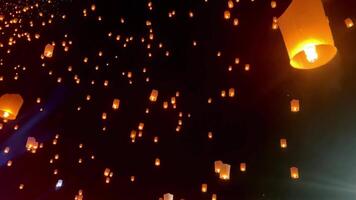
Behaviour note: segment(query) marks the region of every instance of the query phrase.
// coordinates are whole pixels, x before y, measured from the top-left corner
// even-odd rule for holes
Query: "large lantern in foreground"
[[[310,69],[322,66],[330,61],[336,54],[337,50],[334,44],[333,38],[328,19],[325,14],[322,2],[321,0],[293,0],[287,9],[278,20],[278,25],[281,31],[289,55],[291,67],[301,69]]]
[[[22,99],[21,95],[17,94],[5,94],[0,97],[0,117],[4,118],[6,120],[15,120],[20,109],[23,103],[23,99]]]

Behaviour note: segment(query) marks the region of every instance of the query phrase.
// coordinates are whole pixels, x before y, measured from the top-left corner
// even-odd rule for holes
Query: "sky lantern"
[[[208,188],[208,185],[204,183],[203,185],[202,183],[201,189],[202,193],[206,193]]]
[[[299,179],[299,172],[297,167],[291,167],[290,170],[291,178],[294,179]]]
[[[329,21],[324,11],[323,5],[321,0],[293,0],[287,9],[278,20],[278,25],[281,31],[289,56],[291,66],[298,69],[312,69],[326,64],[337,54],[337,49],[334,45],[334,42],[331,30],[329,26]]]
[[[153,89],[151,92],[150,97],[149,98],[151,102],[156,102],[158,97],[158,90]]]
[[[173,200],[173,194],[167,193],[165,195],[164,193],[163,200]]]
[[[20,109],[23,103],[23,98],[18,94],[5,94],[0,97],[0,116],[6,120],[15,120]]]
[[[217,200],[217,195],[216,194],[212,194],[212,198],[210,199],[214,200]]]
[[[229,91],[229,97],[231,97],[231,98],[235,96],[235,89],[234,88],[230,88]]]
[[[53,55],[54,47],[55,46],[51,44],[47,44],[45,47],[44,52],[44,56],[48,58],[51,58]]]
[[[112,105],[112,107],[115,111],[116,110],[119,108],[120,104],[120,100],[118,99],[114,99]]]
[[[246,163],[240,163],[240,170],[241,172],[245,172],[246,170]]]
[[[351,28],[355,25],[354,24],[351,18],[346,18],[344,21],[347,28]]]
[[[219,161],[215,161],[214,164],[215,173],[220,173],[223,163],[221,160],[217,160]]]
[[[230,173],[231,165],[227,164],[223,164],[220,171],[219,178],[223,180],[229,180],[230,178]]]
[[[287,148],[287,140],[285,139],[280,139],[280,146],[282,149]]]
[[[295,99],[293,99],[290,101],[291,111],[292,112],[299,112],[300,110],[300,104],[299,100]]]
[[[156,167],[160,166],[160,160],[161,159],[157,158],[155,160],[155,166],[158,166]]]

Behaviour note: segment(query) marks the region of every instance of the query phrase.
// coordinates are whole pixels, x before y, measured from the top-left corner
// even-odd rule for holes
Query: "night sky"
[[[311,70],[300,70],[290,67],[288,54],[280,31],[272,29],[272,17],[280,17],[292,0],[276,0],[278,6],[272,9],[270,0],[233,0],[234,8],[228,8],[228,0],[47,0],[0,0],[0,94],[17,93],[23,97],[24,103],[15,120],[0,122],[0,200],[73,200],[81,189],[85,200],[157,200],[166,193],[174,194],[174,200],[211,200],[214,193],[221,200],[356,200],[356,27],[347,28],[344,21],[348,17],[356,23],[356,5],[354,0],[322,0],[338,52],[332,61],[322,67]],[[214,170],[214,163],[217,159],[231,165],[230,180],[221,180]],[[33,153],[26,151],[27,137],[33,137],[44,146]],[[45,44],[55,44],[52,58],[43,57]],[[300,100],[300,112],[291,112],[290,102],[293,98]],[[290,167],[298,167],[300,179],[291,179]],[[157,101],[152,103],[149,99],[152,89],[159,90]],[[114,173],[107,184],[104,171],[107,167]],[[114,99],[120,99],[119,109],[113,110],[112,105]],[[280,148],[280,139],[287,139],[287,148]],[[232,18],[226,20],[223,13],[229,9]],[[206,194],[201,191],[201,184],[209,185]],[[138,133],[133,142],[130,137],[132,129]],[[240,163],[246,163],[246,172],[240,171]],[[63,186],[56,189],[56,182],[63,179]],[[229,88],[234,88],[235,96],[229,97]],[[139,137],[139,123],[145,123]],[[154,166],[158,157],[161,166]],[[226,91],[226,97],[222,97],[221,92]],[[169,108],[163,108],[166,101]],[[171,104],[172,96],[176,102]]]

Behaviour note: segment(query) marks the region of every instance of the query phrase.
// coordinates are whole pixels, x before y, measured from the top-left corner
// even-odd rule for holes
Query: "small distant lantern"
[[[107,167],[104,171],[104,175],[105,177],[109,177],[111,170],[108,168]]]
[[[271,8],[276,8],[277,6],[277,2],[274,0],[272,0],[271,3]]]
[[[297,167],[291,167],[290,170],[292,180],[293,179],[299,179],[299,172]]]
[[[352,28],[354,25],[353,20],[350,18],[346,18],[344,21],[347,28]]]
[[[201,189],[202,192],[205,193],[207,192],[208,186],[207,184],[202,184]]]
[[[231,166],[228,164],[223,164],[220,170],[219,178],[223,180],[229,180],[230,178],[230,172]]]
[[[173,200],[173,194],[167,193],[165,195],[164,193],[163,200]]]
[[[107,118],[107,114],[108,113],[104,112],[102,114],[102,120],[106,120]]]
[[[246,163],[240,163],[240,170],[241,172],[245,172],[246,170]]]
[[[280,146],[282,149],[287,148],[287,140],[285,139],[280,139]]]
[[[212,200],[217,200],[217,195],[216,194],[212,194]]]
[[[142,121],[140,124],[139,122],[138,129],[138,130],[142,131],[144,128],[144,123]]]
[[[155,160],[155,166],[158,166],[156,167],[160,166],[160,160],[161,159],[157,158]]]
[[[131,176],[130,179],[131,182],[134,182],[135,180],[135,176]]]
[[[329,62],[337,54],[337,49],[335,46],[331,30],[329,26],[329,21],[324,11],[323,5],[321,0],[293,0],[287,9],[278,20],[278,24],[288,51],[291,66],[298,69],[310,69],[322,66]]]
[[[156,102],[158,97],[158,90],[153,89],[151,92],[150,98],[149,98],[151,102]]]
[[[23,98],[18,94],[5,94],[0,97],[0,115],[3,119],[8,120],[15,120],[20,109],[23,103]]]
[[[290,104],[291,108],[291,112],[299,112],[300,110],[300,104],[299,100],[295,99],[291,100]]]
[[[231,15],[230,11],[226,10],[224,13],[224,17],[226,20],[230,19]]]
[[[112,104],[112,108],[115,110],[119,109],[120,104],[120,100],[118,99],[114,99]]]
[[[208,138],[211,139],[213,138],[213,132],[209,131],[211,132],[208,132]]]
[[[224,97],[222,98],[226,97],[226,92],[227,91],[223,90],[221,92],[221,97]]]
[[[222,161],[218,160],[219,161],[215,161],[214,164],[215,173],[220,173],[223,163]]]
[[[235,89],[234,88],[230,88],[229,91],[229,97],[231,97],[231,98],[235,96]]]
[[[45,47],[44,52],[44,56],[48,58],[49,58],[53,57],[54,47],[55,46],[51,44],[47,44]]]
[[[163,103],[163,107],[164,109],[168,109],[168,105],[169,105],[167,101],[164,101]]]

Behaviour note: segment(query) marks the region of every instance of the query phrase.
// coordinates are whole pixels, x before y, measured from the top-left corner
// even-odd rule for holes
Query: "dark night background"
[[[323,0],[339,54],[324,67],[307,71],[293,69],[289,64],[288,56],[279,30],[271,30],[272,16],[280,16],[289,4],[291,0],[277,0],[278,7],[272,10],[269,0],[240,0],[231,11],[232,19],[226,21],[222,15],[227,8],[227,1],[213,0],[185,0],[153,1],[153,11],[147,9],[147,0],[54,1],[50,6],[39,0],[45,14],[54,14],[56,20],[49,26],[32,28],[26,31],[42,34],[40,39],[29,42],[19,39],[10,54],[6,53],[7,47],[0,48],[0,75],[5,79],[0,84],[0,93],[21,93],[25,102],[16,120],[6,123],[0,133],[0,148],[11,147],[11,154],[0,153],[0,200],[56,200],[73,199],[79,189],[83,189],[85,200],[117,200],[157,199],[167,192],[174,194],[174,199],[211,199],[212,193],[216,193],[219,200],[302,200],[327,199],[350,200],[356,198],[356,57],[356,28],[346,29],[344,22],[345,17],[356,19],[356,6],[354,0]],[[222,182],[214,172],[214,160],[221,160],[231,165],[231,180]],[[33,136],[45,145],[35,155],[25,151],[25,144],[28,136]],[[144,135],[134,143],[130,143],[130,131],[136,128],[139,122],[145,122]],[[54,40],[56,44],[53,58],[40,60],[44,46]],[[162,103],[175,95],[176,91],[180,92],[177,102],[177,109],[163,110]],[[145,24],[147,19],[151,21],[155,37],[150,50],[146,48],[149,30]],[[301,100],[301,109],[300,113],[291,113],[289,102],[293,98]],[[220,98],[220,90],[235,87],[236,94],[234,98]],[[103,173],[107,166],[115,172],[110,184],[105,184]],[[60,45],[66,33],[73,44],[66,54]],[[299,167],[300,180],[292,180],[288,169],[293,166]],[[148,98],[152,89],[160,90],[157,103],[148,102]],[[114,112],[110,106],[114,97],[121,100],[120,109]],[[180,133],[176,133],[179,112],[183,112],[183,125]],[[282,150],[279,146],[279,138],[288,139],[288,148]],[[5,14],[12,9],[1,1],[0,14]],[[65,185],[58,191],[54,190],[57,179],[63,179]],[[35,10],[33,15],[26,15],[25,20],[40,21]],[[132,85],[121,72],[133,72]],[[0,38],[1,42],[11,34],[10,30],[4,29]],[[247,171],[243,174],[239,169],[240,162],[247,162]],[[201,183],[208,183],[208,193],[200,193]],[[135,38],[123,49],[124,38],[131,36]],[[52,165],[48,162],[57,153],[61,158]],[[157,156],[161,159],[161,167],[154,167],[154,161]],[[54,146],[52,142],[56,134],[60,134],[58,144]],[[241,24],[233,27],[232,20],[236,16]],[[109,113],[106,121],[101,120],[101,112]],[[168,18],[168,13],[174,9],[177,14],[172,18]],[[76,84],[73,78],[76,73],[80,78],[80,84]],[[214,133],[213,140],[209,140],[207,134],[210,130]],[[159,144],[153,144],[153,136],[159,136]],[[91,12],[89,6],[96,3],[96,12]],[[250,72],[244,70],[244,64],[251,64]],[[103,87],[103,80],[110,80],[109,87]],[[14,162],[12,167],[7,167],[6,162],[10,159]],[[26,71],[13,68],[18,65],[26,67]],[[88,9],[88,16],[83,18],[83,9]],[[18,81],[12,79],[16,72],[20,75]],[[91,95],[92,101],[84,100],[87,94]],[[240,64],[233,64],[236,57],[240,58]],[[57,77],[62,77],[62,84],[56,83]],[[41,97],[42,103],[36,104],[36,97]],[[53,169],[59,169],[59,175],[53,175]],[[67,20],[60,20],[63,13],[67,15]],[[73,72],[66,71],[69,65],[73,66]],[[17,189],[21,183],[25,185],[24,190]],[[136,177],[135,182],[129,182],[132,175]],[[86,56],[90,59],[86,65],[83,61]],[[145,114],[146,107],[150,107],[150,114]],[[234,68],[231,72],[227,71],[229,64]],[[206,103],[210,96],[213,100],[212,104]],[[194,12],[194,18],[189,17],[189,11]],[[125,18],[125,24],[120,23],[120,17]],[[118,33],[122,40],[114,41]],[[83,164],[78,164],[78,158],[83,158]],[[21,5],[31,3],[36,1],[24,1]],[[103,20],[98,23],[97,16],[102,16]],[[96,56],[99,51],[105,54],[101,57]],[[95,71],[94,66],[99,65],[101,70]],[[112,38],[107,37],[108,32],[113,32]],[[170,51],[170,56],[164,56],[166,50]],[[17,123],[20,130],[12,130]],[[141,43],[141,36],[146,38],[145,43]],[[84,145],[83,149],[77,148],[80,143]],[[157,48],[162,41],[163,49]],[[147,52],[154,54],[148,59]],[[193,40],[197,42],[196,48],[192,44]],[[89,159],[93,153],[96,160]],[[215,56],[219,50],[222,56]],[[145,66],[148,72],[141,72]],[[89,83],[95,79],[95,86]],[[101,130],[104,125],[108,131]],[[52,70],[53,76],[47,75]]]

